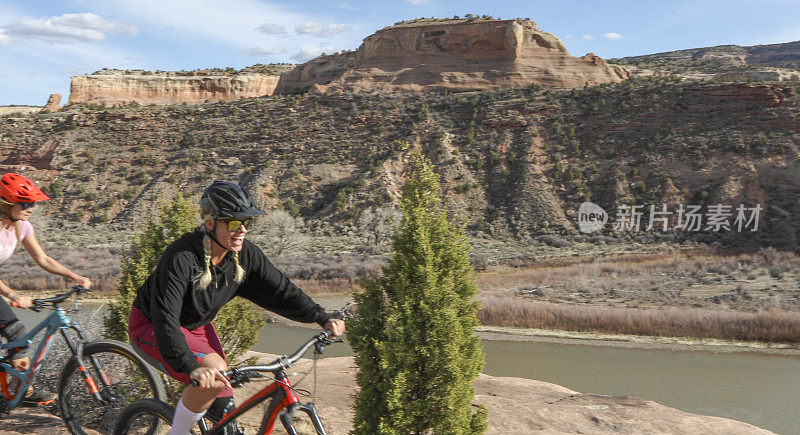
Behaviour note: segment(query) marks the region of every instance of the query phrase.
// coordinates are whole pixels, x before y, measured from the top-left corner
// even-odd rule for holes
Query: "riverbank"
[[[476,330],[482,339],[506,341],[523,341],[558,344],[567,344],[618,348],[656,350],[697,351],[725,353],[744,352],[795,357],[800,357],[800,343],[773,343],[754,341],[743,341],[708,338],[673,337],[570,331],[535,328],[527,328],[487,325],[480,325]],[[316,301],[328,310],[339,309],[352,300],[351,296],[338,293],[318,293],[312,295]],[[81,297],[81,302],[92,305],[112,303],[117,292],[92,292]],[[316,328],[316,325],[306,325],[291,321],[279,316],[269,314],[269,322],[301,327]],[[40,298],[50,297],[58,293],[54,291],[30,291],[26,293],[31,297]]]
[[[800,347],[800,294],[796,289],[800,276],[800,257],[794,253],[767,248],[752,252],[717,251],[706,248],[679,249],[666,247],[642,251],[599,251],[600,245],[584,252],[574,247],[555,252],[540,253],[524,261],[483,264],[476,260],[478,296],[483,308],[478,312],[479,322],[486,327],[505,327],[551,331],[577,331],[591,335],[654,336],[665,336],[659,342],[677,340],[669,337],[692,337],[693,343],[746,342],[748,348],[773,348],[759,343],[787,343]],[[382,256],[352,255],[345,257],[316,258],[288,257],[280,259],[281,265],[297,284],[316,299],[329,299],[337,302],[327,308],[340,308],[358,289],[359,276],[377,271]],[[116,275],[107,275],[104,282],[98,275],[96,289],[86,300],[109,302],[116,298],[115,285],[100,285],[116,281]],[[31,279],[19,281],[20,286],[36,284]],[[54,294],[50,292],[25,291],[29,294]]]
[[[477,330],[480,337],[489,340],[516,341],[525,341],[545,343],[611,347],[618,348],[651,350],[696,351],[727,353],[746,352],[773,355],[800,357],[800,346],[784,343],[772,343],[709,339],[698,339],[683,337],[670,337],[596,333],[590,332],[582,332],[487,326],[479,326]]]
[[[800,356],[800,345],[792,343],[771,343],[752,341],[740,341],[705,338],[701,339],[685,337],[669,337],[570,331],[485,325],[480,325],[477,329],[478,334],[482,339],[508,341],[526,341],[559,344],[568,344],[655,350],[698,351],[727,353],[738,352],[748,352],[786,356]],[[313,294],[316,301],[329,310],[340,308],[353,298],[338,294]],[[316,325],[305,325],[290,321],[279,316],[274,316],[270,319],[276,323],[294,326],[305,326],[316,329]]]

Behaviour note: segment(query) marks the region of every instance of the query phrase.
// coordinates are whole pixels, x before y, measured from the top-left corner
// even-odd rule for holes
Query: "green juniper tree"
[[[361,388],[356,399],[355,434],[467,434],[482,433],[486,427],[486,411],[481,407],[474,413],[472,406],[474,391],[471,384],[483,366],[483,354],[474,331],[478,323],[476,316],[477,304],[473,299],[477,289],[468,256],[470,248],[463,229],[449,222],[439,195],[439,182],[431,164],[418,150],[410,155],[411,170],[405,185],[401,203],[402,221],[392,241],[394,253],[382,276],[369,280],[363,293],[356,295],[359,317],[350,323],[348,336],[355,351],[359,370],[357,381]]]
[[[128,342],[127,328],[129,312],[137,290],[145,281],[157,264],[167,246],[178,238],[196,227],[198,211],[195,205],[178,193],[171,201],[160,210],[160,219],[152,219],[145,227],[142,233],[135,237],[130,247],[123,257],[122,264],[122,272],[118,288],[118,299],[111,304],[110,310],[104,321],[105,337]],[[213,320],[227,357],[229,361],[235,360],[255,344],[257,333],[265,323],[263,314],[249,302],[238,297],[224,306]]]

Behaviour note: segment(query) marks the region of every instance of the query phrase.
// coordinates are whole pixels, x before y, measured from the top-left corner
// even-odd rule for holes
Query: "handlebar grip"
[[[220,372],[224,377],[229,379],[229,381],[231,376],[234,372],[234,370],[230,370],[228,371],[222,371]],[[198,381],[194,379],[190,379],[190,384],[195,387],[199,385]]]

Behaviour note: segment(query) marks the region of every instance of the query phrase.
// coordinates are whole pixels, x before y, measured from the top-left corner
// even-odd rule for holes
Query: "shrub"
[[[439,196],[439,182],[430,163],[418,150],[412,153],[411,172],[406,182],[401,207],[404,219],[392,241],[394,253],[382,276],[366,281],[366,292],[356,296],[360,314],[350,328],[349,338],[354,349],[359,370],[357,381],[361,388],[356,399],[355,434],[454,433],[482,433],[486,427],[486,411],[482,408],[473,413],[471,401],[475,393],[470,384],[483,366],[483,355],[475,333],[477,304],[473,299],[477,289],[469,259],[469,246],[462,229],[449,222]]]

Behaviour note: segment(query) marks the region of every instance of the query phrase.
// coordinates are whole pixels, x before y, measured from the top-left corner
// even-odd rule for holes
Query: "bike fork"
[[[74,356],[76,360],[78,368],[93,397],[103,405],[107,405],[107,401],[102,397],[94,379],[86,369],[86,365],[83,360],[83,344],[85,341],[85,337],[81,330],[75,325],[68,325],[69,328],[75,330],[78,336],[79,342],[77,346],[73,343],[65,331],[66,328],[62,328],[60,331],[63,337]],[[97,373],[103,376],[101,380],[106,387],[110,387],[110,381],[94,356],[90,356],[90,360]]]
[[[305,404],[297,402],[287,407],[286,412],[281,414],[280,417],[282,423],[289,435],[297,435],[292,423],[294,411],[298,410],[304,412],[308,415],[312,422],[318,435],[326,435],[323,427],[316,411],[315,405],[312,403]]]

